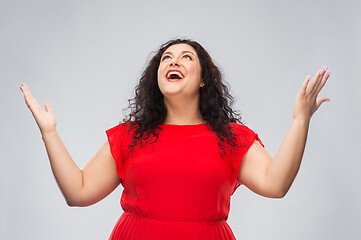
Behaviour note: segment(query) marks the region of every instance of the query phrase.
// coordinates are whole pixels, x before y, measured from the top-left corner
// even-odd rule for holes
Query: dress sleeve
[[[235,124],[235,129],[237,144],[241,147],[236,147],[236,151],[234,153],[232,157],[232,167],[233,171],[232,182],[233,184],[236,180],[237,181],[235,189],[243,183],[238,182],[238,177],[240,165],[242,159],[245,154],[251,146],[256,139],[264,148],[264,145],[260,139],[259,140],[258,134],[246,126],[245,125]]]
[[[123,140],[125,135],[124,126],[121,124],[118,125],[113,127],[105,131],[107,135],[108,141],[110,146],[110,150],[116,164],[116,168],[118,176],[123,180],[124,180],[124,161],[122,152],[123,146]]]

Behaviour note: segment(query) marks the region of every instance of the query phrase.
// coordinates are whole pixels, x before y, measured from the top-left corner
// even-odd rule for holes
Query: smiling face
[[[165,50],[161,57],[160,64],[158,70],[158,85],[160,90],[165,98],[166,100],[168,96],[182,95],[188,97],[199,97],[199,88],[202,83],[201,76],[201,67],[199,59],[196,52],[193,47],[187,44],[176,44],[171,46]]]

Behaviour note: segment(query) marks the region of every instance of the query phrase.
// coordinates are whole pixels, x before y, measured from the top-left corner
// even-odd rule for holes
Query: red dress
[[[129,154],[128,146],[131,142],[132,131],[127,134],[128,124],[122,123],[106,131],[112,155],[116,162],[118,176],[121,178],[121,183],[124,188],[120,201],[123,212],[116,224],[109,239],[114,240],[136,240],[140,239],[155,240],[201,239],[208,240],[228,240],[235,239],[233,232],[227,222],[230,206],[230,197],[241,184],[237,179],[240,163],[243,156],[256,139],[263,145],[257,134],[247,127],[236,123],[230,123],[235,132],[240,135],[236,136],[237,143],[244,146],[222,156],[219,151],[218,142],[215,132],[208,130],[207,124],[187,125],[175,125],[161,124],[158,139],[153,145],[147,144],[140,148],[135,148],[132,154]]]

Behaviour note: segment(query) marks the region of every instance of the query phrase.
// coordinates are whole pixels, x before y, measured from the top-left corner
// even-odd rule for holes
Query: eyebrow
[[[190,53],[195,56],[195,54],[190,51],[182,51],[181,54],[188,53]],[[173,55],[172,52],[166,52],[162,54],[164,55],[168,54]]]

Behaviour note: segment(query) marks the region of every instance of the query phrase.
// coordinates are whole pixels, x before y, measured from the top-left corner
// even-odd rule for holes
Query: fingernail
[[[319,74],[321,75],[323,73],[324,69],[325,68],[322,68]]]
[[[326,102],[330,102],[330,100],[328,99],[326,100],[324,101]]]
[[[328,73],[328,76],[330,76],[331,72],[330,70]]]

